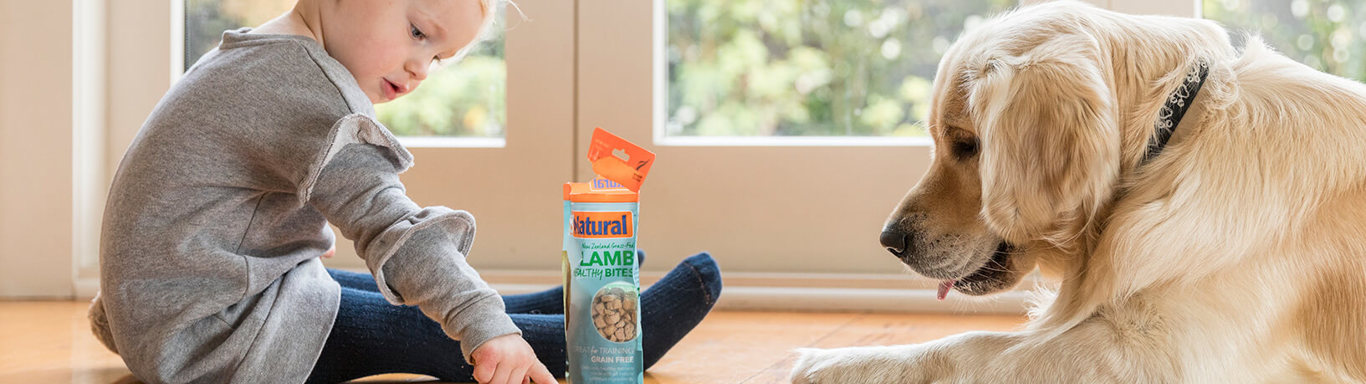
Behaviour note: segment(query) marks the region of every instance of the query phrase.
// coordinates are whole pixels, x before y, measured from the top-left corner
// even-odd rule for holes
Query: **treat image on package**
[[[639,312],[637,307],[638,295],[634,287],[621,283],[612,283],[599,290],[593,301],[592,314],[595,326],[602,337],[613,342],[625,342],[636,338],[636,317]]]
[[[639,273],[640,268],[636,244],[639,216],[639,189],[654,159],[653,154],[599,128],[594,133],[588,157],[597,176],[586,183],[566,183],[563,187],[563,215],[564,221],[562,263],[564,268],[567,375],[570,383],[612,384],[617,383],[643,383],[644,366],[641,321]]]

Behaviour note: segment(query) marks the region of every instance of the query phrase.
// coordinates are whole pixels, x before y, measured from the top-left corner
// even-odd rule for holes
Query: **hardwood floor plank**
[[[88,303],[78,302],[2,302],[0,306],[0,382],[35,382],[109,383],[116,382],[130,374],[121,359],[104,347],[91,335],[85,313]]]
[[[741,383],[760,370],[781,360],[795,348],[810,344],[839,328],[859,315],[850,313],[803,313],[799,314],[776,312],[715,312],[650,370],[646,382],[663,384],[726,383]]]

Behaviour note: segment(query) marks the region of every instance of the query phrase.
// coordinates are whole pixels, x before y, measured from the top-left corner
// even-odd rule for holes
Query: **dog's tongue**
[[[945,299],[948,293],[953,287],[955,283],[955,280],[945,280],[940,283],[938,290],[937,299],[941,301]]]

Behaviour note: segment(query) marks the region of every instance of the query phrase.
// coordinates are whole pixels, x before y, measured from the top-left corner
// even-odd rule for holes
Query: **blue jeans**
[[[328,269],[329,274],[342,286],[340,309],[322,352],[309,378],[308,383],[333,383],[384,373],[407,373],[429,375],[444,381],[473,382],[473,368],[464,361],[459,342],[446,336],[439,324],[428,318],[416,307],[391,305],[379,294],[373,277],[368,274]],[[644,367],[649,368],[704,318],[720,295],[722,285],[719,268],[707,252],[686,259],[659,281],[641,294]],[[503,297],[507,312],[539,359],[555,377],[564,377],[566,370],[566,349],[562,286],[541,292]]]

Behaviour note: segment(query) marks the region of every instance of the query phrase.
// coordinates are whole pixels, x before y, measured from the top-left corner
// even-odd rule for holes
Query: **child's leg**
[[[321,354],[308,381],[310,383],[334,383],[382,373],[409,373],[433,376],[443,381],[473,382],[472,367],[465,363],[459,342],[448,338],[439,325],[422,314],[417,307],[390,305],[379,293],[350,288],[342,288],[341,307]],[[538,357],[554,375],[562,377],[565,371],[563,315],[509,314],[514,322],[523,332],[523,336],[532,347]]]
[[[563,314],[563,291],[562,287],[556,287],[544,291],[524,294],[502,296],[506,313],[549,314]],[[368,274],[328,268],[327,270],[331,277],[343,287],[374,292],[378,292],[376,283],[372,275]]]
[[[445,381],[472,381],[472,367],[465,363],[458,342],[448,338],[437,323],[429,319],[415,307],[390,305],[379,293],[343,287],[340,312],[308,382],[338,382],[383,373],[412,373],[430,375]],[[641,295],[644,366],[648,369],[705,317],[721,293],[721,278],[718,266],[708,254],[702,253],[686,259]],[[563,377],[566,369],[564,319],[561,314],[509,314],[541,361],[555,377]],[[541,302],[555,290],[519,296],[543,295]]]

